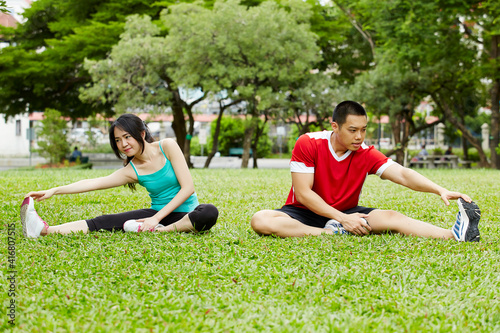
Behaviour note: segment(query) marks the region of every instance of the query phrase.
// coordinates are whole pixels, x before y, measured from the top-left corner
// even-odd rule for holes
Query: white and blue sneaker
[[[340,235],[347,234],[347,235],[351,234],[350,232],[346,231],[342,224],[337,221],[333,219],[332,219],[328,221],[327,222],[324,228],[325,229],[327,229],[332,230],[334,234],[338,234]]]
[[[452,229],[452,233],[457,241],[474,242],[478,242],[480,239],[480,233],[478,227],[479,222],[481,215],[479,207],[473,202],[469,203],[460,198],[459,197],[458,202],[459,210],[455,224]]]

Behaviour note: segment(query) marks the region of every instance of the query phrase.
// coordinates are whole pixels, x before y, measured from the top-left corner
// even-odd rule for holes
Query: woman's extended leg
[[[21,221],[24,235],[27,237],[36,238],[40,236],[44,236],[51,233],[55,233],[68,234],[74,232],[80,232],[87,233],[89,229],[86,221],[77,221],[51,227],[39,216],[34,207],[34,201],[30,196],[23,201],[21,208]]]
[[[78,221],[70,222],[60,225],[52,226],[48,226],[42,230],[41,235],[45,236],[49,234],[53,234],[57,233],[61,234],[66,235],[71,233],[82,232],[86,235],[89,231],[89,228],[86,220],[80,220]]]

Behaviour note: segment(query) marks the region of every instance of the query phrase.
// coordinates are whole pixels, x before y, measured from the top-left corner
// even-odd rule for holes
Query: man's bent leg
[[[431,224],[410,218],[400,213],[390,210],[373,210],[366,219],[372,228],[372,232],[377,234],[386,232],[388,231],[408,235],[431,238],[448,239],[454,239],[454,237],[451,230],[442,228]]]
[[[313,227],[306,225],[282,212],[273,210],[263,210],[254,214],[251,220],[251,225],[254,231],[262,235],[273,235],[281,237],[290,237],[317,236],[323,234],[333,234],[331,230],[327,229]]]

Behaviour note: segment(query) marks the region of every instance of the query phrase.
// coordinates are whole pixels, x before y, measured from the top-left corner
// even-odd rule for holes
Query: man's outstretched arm
[[[470,203],[472,201],[470,197],[462,193],[450,191],[438,185],[412,169],[406,168],[396,163],[395,163],[390,166],[382,173],[381,178],[386,179],[409,188],[416,191],[438,194],[447,206],[450,204],[448,200],[456,200],[461,198]]]

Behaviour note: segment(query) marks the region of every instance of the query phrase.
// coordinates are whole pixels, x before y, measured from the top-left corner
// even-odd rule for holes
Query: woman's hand
[[[139,219],[135,220],[138,222],[142,222],[143,223],[139,230],[140,232],[147,231],[154,231],[155,227],[159,224],[159,221],[155,216],[144,219]]]
[[[38,202],[43,200],[48,199],[54,195],[55,191],[54,189],[51,189],[43,191],[29,192],[24,198],[31,197]]]

